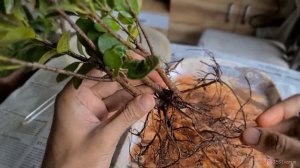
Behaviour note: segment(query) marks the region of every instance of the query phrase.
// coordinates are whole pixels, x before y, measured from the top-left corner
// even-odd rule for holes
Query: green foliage
[[[95,66],[94,64],[86,63],[82,64],[81,62],[75,62],[71,64],[64,68],[64,70],[84,75],[90,71],[94,68],[95,68]],[[64,81],[70,77],[68,75],[60,74],[59,74],[56,79],[57,82],[59,83]],[[82,79],[77,78],[73,78],[72,81],[73,84],[76,89],[81,85],[82,81]]]
[[[12,28],[7,31],[3,37],[0,37],[0,45],[2,43],[9,43],[24,40],[32,38],[35,38],[35,33],[33,29],[29,27],[15,27],[17,28]]]
[[[96,30],[94,21],[90,19],[79,18],[76,22],[76,24],[89,38],[97,47],[98,38],[104,33],[102,33]],[[84,39],[78,32],[77,35],[77,36],[80,43],[85,47],[89,49],[90,49],[90,47],[86,41]]]
[[[80,62],[75,62],[71,64],[64,68],[64,70],[74,72],[77,70],[80,65]],[[60,74],[59,74],[56,79],[57,82],[59,83],[65,80],[69,77],[68,75]]]
[[[69,51],[70,47],[69,43],[70,39],[70,32],[66,31],[68,32],[64,32],[61,37],[59,41],[58,40],[57,48],[57,52],[60,53],[64,53],[68,51]]]
[[[58,36],[56,32],[57,30],[56,24],[53,20],[53,18],[43,17],[39,16],[34,19],[31,19],[28,21],[32,29],[34,29],[34,30],[39,37],[40,38],[44,40],[48,40],[53,42],[56,41],[56,38],[54,37]]]
[[[26,61],[32,62],[36,62],[40,60],[40,59],[44,54],[52,49],[53,48],[44,45],[44,44],[37,40],[33,39],[26,39],[28,40],[24,40],[12,43],[7,44],[1,48],[0,49],[0,53],[7,56],[12,57]]]
[[[94,23],[95,25],[94,21],[90,20],[92,19],[79,18],[76,22],[76,25],[80,27],[82,31],[86,33],[92,30],[94,30]]]
[[[76,24],[87,36],[94,44],[97,48],[96,52],[77,31],[77,49],[82,56],[88,54],[87,58],[93,61],[97,61],[97,64],[92,64],[80,62],[76,62],[65,67],[65,70],[81,74],[84,74],[96,66],[104,66],[113,72],[114,77],[118,76],[119,72],[126,74],[131,79],[142,79],[157,67],[159,61],[157,57],[153,56],[148,57],[144,60],[134,60],[126,55],[128,48],[112,35],[107,29],[100,24],[94,21],[93,16],[101,13],[100,19],[106,24],[109,29],[117,34],[122,31],[130,33],[129,43],[134,43],[139,34],[139,29],[136,23],[136,15],[140,14],[142,0],[61,0],[57,1],[35,0],[26,1],[18,0],[4,0],[0,2],[0,53],[6,56],[11,57],[30,62],[37,62],[44,64],[53,58],[59,57],[71,51],[70,42],[72,33],[60,28],[62,24],[60,14],[56,12],[56,9],[62,9],[70,16],[74,15],[79,17]],[[0,62],[0,75],[8,74],[21,66],[6,64]],[[59,82],[69,78],[65,75],[57,75],[57,81]],[[82,80],[75,78],[73,80],[74,86],[79,87]],[[111,15],[117,13],[117,20]],[[128,30],[123,31],[121,27]]]
[[[120,30],[120,26],[116,21],[111,18],[106,18],[108,17],[102,19],[102,21],[110,28],[115,32],[119,31]],[[95,25],[95,29],[100,32],[107,32],[107,30],[101,25],[97,23]]]
[[[40,58],[38,62],[41,64],[45,64],[47,61],[59,54],[54,48],[53,50],[51,50],[47,52]]]
[[[129,25],[134,23],[134,19],[133,18],[129,13],[124,11],[120,11],[118,15],[118,18],[120,22],[126,25]]]
[[[39,40],[56,41],[52,37],[56,35],[57,26],[56,22],[54,18],[48,18],[46,15],[46,9],[49,4],[42,4],[48,1],[40,0],[23,1],[21,0],[5,0],[0,3],[0,15],[1,13],[0,22],[0,53],[6,56],[13,57],[26,61],[33,62],[39,61],[42,56],[51,49],[42,43],[38,42]],[[0,66],[1,70],[0,76],[6,76],[13,72],[14,68],[18,69],[18,66],[11,65],[7,65],[2,63]],[[39,9],[44,9],[43,12]]]
[[[77,72],[78,74],[82,74],[82,75],[86,74],[90,71],[95,68],[95,65],[94,64],[86,63],[84,64],[83,64]],[[73,85],[76,89],[79,88],[79,87],[81,84],[82,83],[82,79],[77,78],[73,78],[72,81]]]
[[[128,30],[131,35],[134,39],[132,40],[134,40],[138,37],[139,33],[138,27],[135,25],[129,25],[128,28]]]
[[[75,4],[74,4],[65,3],[61,4],[53,8],[53,9],[61,7],[66,11],[77,13],[82,15],[87,14],[87,11],[83,10],[85,9],[82,9]]]
[[[110,34],[108,33],[106,33],[102,35],[98,38],[98,41],[97,45],[99,49],[102,53],[105,53],[105,51],[111,48],[116,45],[121,44],[117,39]]]
[[[132,10],[132,12],[136,13],[134,14],[139,14],[141,9],[142,4],[142,0],[128,0],[129,4],[127,4],[127,0],[110,0],[106,2],[108,3],[107,4],[113,9],[117,11],[127,11],[125,12],[131,13],[131,8]]]
[[[77,47],[78,51],[81,55],[85,56],[85,52],[84,51],[83,46],[77,38]]]
[[[148,75],[148,74],[158,66],[159,62],[159,61],[158,57],[154,56],[149,56],[144,60],[140,60],[128,61],[124,63],[123,68],[128,69],[127,76],[128,78],[133,79],[141,79]]]
[[[121,45],[116,45],[110,49],[106,51],[105,50],[104,57],[104,61],[105,65],[109,67],[109,68],[113,70],[113,74],[114,76],[118,76],[120,68],[122,67],[124,58],[126,51],[126,50],[125,46]]]
[[[4,5],[6,14],[11,14],[13,12],[14,4],[14,0],[4,0]]]
[[[9,71],[18,69],[22,67],[23,66],[17,65],[3,65],[0,67],[0,71]]]

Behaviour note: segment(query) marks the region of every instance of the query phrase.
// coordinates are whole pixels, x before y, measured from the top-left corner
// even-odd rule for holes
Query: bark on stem
[[[137,24],[146,40],[147,43],[150,50],[151,55],[153,55],[155,54],[153,48],[153,46],[152,46],[148,36],[147,35],[139,20],[137,16],[133,10],[129,2],[129,0],[126,0],[127,4],[128,4],[129,8],[131,11],[131,13],[135,19]],[[161,68],[157,68],[156,70],[163,80],[168,87],[170,89],[176,94],[180,93],[179,92],[175,85],[172,82],[166,74]]]
[[[70,25],[74,30],[80,34],[92,49],[96,51],[97,49],[97,48],[94,44],[82,30],[76,25],[64,11],[60,9],[56,9],[56,10]]]
[[[150,51],[151,55],[155,55],[152,44],[151,43],[145,31],[136,15],[134,13],[134,15],[136,19],[137,25],[139,26],[142,33],[145,38],[146,41]]]
[[[96,15],[92,14],[91,15],[97,22],[98,23],[102,26],[114,37],[129,49],[144,57],[150,55],[146,52],[147,51],[142,48],[139,50],[135,48],[128,42],[122,39],[122,37],[120,36],[111,29]],[[142,46],[138,45],[139,48]]]
[[[92,49],[96,51],[97,49],[97,48],[94,44],[81,29],[81,28],[76,25],[63,10],[59,9],[56,9],[57,12],[61,14],[61,15],[71,26],[74,30],[80,34]],[[136,97],[137,96],[141,94],[141,92],[137,89],[132,86],[128,83],[127,84],[126,80],[120,77],[117,77],[116,80],[118,82],[122,85],[122,87],[132,94],[132,95]],[[104,27],[108,28],[106,24]],[[101,22],[102,22],[102,20],[98,18]],[[108,71],[105,73],[109,73]],[[112,31],[111,29],[110,31]]]
[[[179,91],[169,78],[166,74],[161,68],[157,68],[156,70],[160,76],[163,80],[170,90],[172,90],[175,94],[179,94]]]
[[[80,79],[84,79],[96,81],[103,82],[110,82],[113,80],[109,79],[103,79],[99,77],[96,77],[85,75],[80,74],[69,71],[64,70],[62,69],[56,68],[41,64],[34,62],[28,62],[20,60],[14,58],[10,58],[3,56],[0,55],[0,61],[9,63],[16,64],[20,65],[24,67],[35,68],[41,69],[65,75],[75,77]]]
[[[142,80],[142,82],[154,90],[156,93],[161,94],[162,94],[163,91],[161,87],[152,81],[150,78],[146,77]]]
[[[134,86],[133,86],[125,80],[123,78],[119,77],[115,79],[117,80],[115,81],[119,82],[122,87],[129,92],[132,96],[136,97],[142,94],[142,92]]]
[[[96,81],[101,82],[109,82],[114,81],[111,79],[104,79],[99,77],[95,77],[86,75],[84,75],[61,69],[48,66],[34,62],[33,63],[20,60],[14,58],[10,58],[3,56],[0,55],[0,61],[9,63],[16,64],[20,65],[24,67],[35,68],[41,69],[65,75],[75,77],[80,79],[84,79]],[[139,95],[141,95],[141,93],[138,89],[131,85],[122,78],[119,77],[115,79],[115,80],[120,83],[122,87],[135,97]]]

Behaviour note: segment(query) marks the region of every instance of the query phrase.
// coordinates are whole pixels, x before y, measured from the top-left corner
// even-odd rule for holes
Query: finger
[[[121,109],[133,99],[133,97],[128,91],[122,90],[120,90],[118,91],[112,95],[108,97],[103,100],[105,104],[108,111],[109,112],[114,112],[120,109]],[[139,86],[138,89],[142,91],[145,94],[152,94],[155,92],[152,89],[146,86]],[[119,103],[116,103],[117,102]]]
[[[87,73],[88,76],[97,77],[102,77],[104,73],[101,71],[97,69],[93,69]],[[90,80],[86,79],[85,78],[82,82],[81,86],[87,87],[91,87],[98,83],[98,81]]]
[[[106,137],[110,137],[111,145],[114,145],[119,139],[122,134],[134,123],[141,118],[151,110],[154,108],[155,102],[153,95],[142,95],[132,100],[120,114],[114,118],[108,123],[103,127],[101,126],[100,125],[97,131],[100,139],[104,138],[101,136],[106,135],[108,136]]]
[[[280,159],[290,161],[299,161],[300,151],[300,142],[287,136],[264,129],[253,128],[249,128],[243,133],[242,138],[242,142],[247,145],[251,146],[256,149],[264,153],[277,159]]]
[[[91,89],[83,87],[78,90],[76,90],[77,94],[76,99],[78,99],[82,106],[86,107],[88,110],[100,120],[101,120],[107,116],[108,111],[103,101],[102,102],[102,98],[95,94]],[[113,92],[112,90],[111,92]]]
[[[118,90],[122,88],[121,87],[117,82],[100,82],[95,85],[91,87],[91,90],[98,98],[103,99],[113,94],[118,91]]]
[[[299,138],[300,136],[300,118],[298,117],[293,117],[289,119],[282,122],[281,123],[270,128],[270,130],[284,134],[288,136],[295,137]]]
[[[148,75],[151,80],[161,86],[162,88],[166,88],[167,87],[165,83],[158,73],[155,71],[152,72]]]
[[[156,71],[152,71],[154,72],[151,72],[148,76],[151,80],[159,85],[164,88],[166,88],[167,87],[165,83],[158,73]],[[130,55],[135,59],[140,60],[144,59],[143,57],[139,55],[134,52],[131,52]]]
[[[270,127],[275,125],[281,122],[281,121],[285,120],[294,116],[298,116],[300,111],[300,95],[295,95],[273,106],[267,110],[257,118],[257,124],[261,127]]]

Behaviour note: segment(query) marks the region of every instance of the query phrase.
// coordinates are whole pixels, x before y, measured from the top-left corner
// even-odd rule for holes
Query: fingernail
[[[245,130],[243,134],[243,142],[248,145],[257,145],[259,141],[261,135],[261,131],[259,129],[255,128],[249,128]]]
[[[155,104],[154,96],[152,95],[142,95],[139,99],[139,101],[141,108],[143,111],[143,112],[147,113],[148,112],[154,108]]]

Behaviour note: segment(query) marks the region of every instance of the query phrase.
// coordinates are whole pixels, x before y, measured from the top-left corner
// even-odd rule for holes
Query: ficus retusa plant
[[[141,140],[131,157],[132,161],[140,167],[147,167],[149,155],[154,166],[159,167],[179,166],[181,161],[196,156],[209,157],[202,151],[214,144],[224,144],[234,146],[235,149],[247,148],[231,143],[231,139],[238,139],[239,135],[247,126],[242,104],[237,114],[243,114],[239,119],[226,117],[215,117],[210,113],[212,109],[221,105],[212,105],[208,103],[202,103],[194,104],[184,100],[184,94],[202,89],[214,84],[229,87],[221,78],[222,72],[218,64],[213,59],[213,65],[209,65],[213,71],[196,80],[195,86],[187,90],[179,90],[168,76],[169,72],[176,67],[178,62],[173,67],[167,66],[161,68],[160,56],[156,54],[146,33],[138,18],[142,4],[142,0],[1,0],[0,5],[0,77],[4,77],[21,68],[42,69],[58,73],[57,82],[65,81],[70,75],[75,88],[79,87],[83,78],[102,82],[113,81],[119,82],[121,86],[133,96],[137,96],[142,93],[139,88],[132,84],[131,80],[139,80],[152,89],[155,93],[157,101],[156,108],[148,114],[143,129],[138,131],[131,131],[133,135],[138,136]],[[61,69],[45,65],[50,60],[59,57],[73,57],[76,61]],[[221,164],[240,166],[244,164],[249,164],[248,160],[252,158],[251,152],[241,154],[244,158],[237,164],[231,163],[229,158],[224,156],[225,162],[220,161]],[[152,81],[148,76],[153,70],[157,73],[167,86],[164,88]],[[98,69],[105,72],[105,76],[90,76],[85,74],[93,69]],[[156,126],[151,138],[144,136],[148,128],[152,128],[154,122]],[[73,37],[77,40],[77,46],[70,46],[70,42]],[[144,38],[148,49],[141,44]],[[215,129],[211,126],[215,123],[220,123]],[[175,137],[180,133],[183,138]],[[132,55],[140,55],[138,59]],[[200,163],[202,159],[195,161]]]

